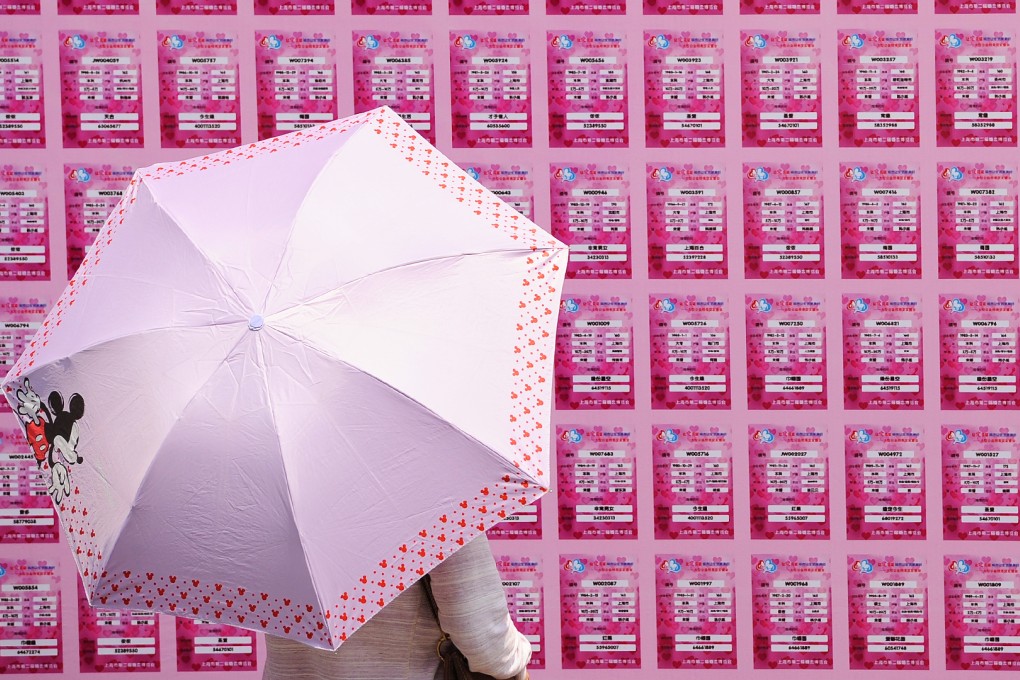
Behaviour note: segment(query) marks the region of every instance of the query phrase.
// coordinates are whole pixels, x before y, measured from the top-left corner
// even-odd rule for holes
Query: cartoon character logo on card
[[[844,175],[847,179],[853,182],[865,182],[867,179],[867,173],[859,166],[855,166],[852,168],[847,169]]]
[[[362,49],[373,50],[379,49],[380,43],[378,39],[373,35],[364,35],[359,38],[357,42],[357,46]]]
[[[871,435],[869,431],[865,429],[854,429],[849,436],[850,441],[863,444],[871,442]]]
[[[968,435],[965,429],[956,428],[950,431],[946,436],[947,441],[957,444],[962,444],[968,442]]]
[[[88,183],[91,179],[91,175],[86,168],[80,167],[82,168],[77,168],[71,171],[68,176],[71,181],[82,183]]]
[[[652,179],[661,182],[668,182],[672,179],[673,175],[672,171],[666,167],[661,167],[653,170],[651,175]]]
[[[559,49],[568,50],[573,47],[573,41],[567,34],[562,34],[554,37],[552,41],[552,46]]]
[[[862,559],[860,560],[855,560],[852,565],[852,570],[860,573],[868,574],[874,571],[874,565],[867,559]]]
[[[555,179],[567,182],[574,182],[577,178],[577,174],[571,167],[560,167],[555,173]]]
[[[966,310],[966,304],[959,298],[953,298],[947,301],[942,305],[944,310],[954,313],[964,313]]]
[[[670,443],[676,443],[679,439],[679,435],[671,427],[663,430],[659,430],[656,435],[656,439],[661,442]]]
[[[861,35],[857,33],[846,36],[842,41],[843,45],[855,49],[860,49],[864,47],[865,41]]]
[[[950,572],[963,575],[964,574],[968,574],[971,570],[971,566],[968,560],[962,559],[949,561],[947,567]]]
[[[668,38],[663,34],[657,34],[648,40],[648,45],[656,49],[663,50],[668,49],[670,42]]]
[[[661,562],[659,566],[660,570],[675,574],[678,574],[683,570],[682,561],[675,558],[670,558]]]
[[[174,50],[180,50],[184,48],[185,42],[183,38],[177,34],[172,34],[165,37],[162,43],[164,47]]]
[[[584,573],[586,569],[586,565],[585,561],[579,558],[574,558],[566,561],[563,568],[568,572],[576,574]]]
[[[676,305],[673,300],[664,297],[663,299],[657,300],[653,306],[653,310],[667,313],[671,313],[676,310]]]
[[[744,44],[755,49],[765,49],[768,45],[766,38],[760,34],[754,34],[746,38]]]
[[[870,307],[864,298],[856,298],[847,303],[847,309],[853,313],[861,314],[867,312]]]

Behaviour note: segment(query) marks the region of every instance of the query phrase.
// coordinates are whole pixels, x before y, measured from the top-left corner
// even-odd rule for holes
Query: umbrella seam
[[[287,235],[280,250],[281,255],[267,289],[259,311],[265,314],[265,308],[276,285],[278,277],[284,263],[290,243],[297,229],[298,219],[310,194],[323,177],[327,169],[332,165],[345,149],[347,141],[338,148],[320,168],[313,179],[305,190],[300,202],[295,210]],[[349,133],[348,141],[366,129],[366,121],[355,127],[339,132],[339,134]]]
[[[230,286],[209,257],[190,237],[181,227],[177,219],[171,215],[168,209],[160,203],[151,187],[143,181],[142,185],[147,189],[162,218],[169,221],[193,246],[195,250],[209,266],[225,288],[232,293],[240,306],[240,301],[236,296],[236,291]],[[74,350],[74,354],[91,350],[107,343],[156,331],[183,328],[203,328],[240,323],[242,319],[235,321],[230,321],[210,323],[199,326],[169,326],[146,329],[128,334],[100,340],[86,347]],[[37,362],[31,371],[36,372],[45,367],[66,359],[70,358],[71,354],[62,354],[61,356],[50,359],[44,362]],[[90,276],[94,279],[109,278],[101,271],[90,271]],[[239,315],[246,319],[240,312]]]
[[[108,559],[107,564],[111,561],[119,539],[131,516],[133,511],[137,506],[139,493],[143,488],[153,468],[153,462],[156,458],[167,437],[180,420],[179,417],[170,427],[164,437],[139,480],[134,496],[131,501],[128,510],[117,531],[111,534],[114,538],[107,548]],[[185,412],[190,405],[195,401],[212,378],[223,366],[231,355],[243,341],[245,336],[241,335],[236,343],[227,351],[225,356],[209,374],[203,383],[197,387],[194,394],[182,408],[181,413]]]
[[[524,477],[531,483],[541,487],[547,486],[535,478],[521,467],[517,467],[491,447],[444,418],[424,404],[386,381],[350,362],[334,355],[307,340],[297,337],[279,328],[273,328],[270,332],[277,332],[284,335],[329,359],[345,365],[377,382],[393,392],[400,395],[432,416],[440,422],[445,423],[455,430],[467,440],[474,442],[492,458],[499,462],[507,471]]]
[[[276,434],[276,438],[280,455],[280,463],[284,474],[285,488],[291,512],[291,519],[300,544],[303,557],[318,609],[329,629],[330,640],[332,645],[332,631],[328,621],[325,617],[326,607],[322,601],[315,575],[310,563],[302,534],[298,527],[296,519],[296,511],[292,496],[289,475],[283,453],[283,445],[280,437],[277,419],[269,384],[268,371],[262,370],[261,374],[264,387],[266,391],[266,399],[272,423],[272,431]],[[258,345],[258,356],[264,368],[267,364],[265,358],[265,349],[260,336],[256,341]]]
[[[529,248],[519,248],[517,249],[509,249],[473,252],[444,255],[407,262],[376,270],[341,284],[314,297],[299,302],[291,306],[276,310],[266,316],[281,314],[295,309],[301,306],[319,302],[331,295],[342,291],[349,287],[378,275],[398,270],[402,268],[460,258],[492,255],[526,253],[535,252]]]
[[[197,330],[245,323],[248,321],[240,319],[236,321],[217,322],[198,326],[165,326],[141,330],[127,334],[99,340],[85,347],[76,349],[71,353],[66,354],[38,363],[32,367],[32,373],[36,374],[43,369],[65,360],[69,359],[73,356],[98,349],[108,344],[163,331]]]
[[[175,215],[171,209],[163,204],[151,186],[143,180],[143,184],[146,188],[160,212],[184,237],[208,266],[210,271],[214,274],[221,284],[224,290],[229,291],[237,304],[239,310],[247,310],[251,305],[245,305],[235,288],[231,286],[226,276],[216,262],[198,244],[182,226],[182,221]]]

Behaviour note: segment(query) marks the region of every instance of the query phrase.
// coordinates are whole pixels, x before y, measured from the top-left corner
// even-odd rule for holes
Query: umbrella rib
[[[160,213],[191,245],[220,283],[223,290],[228,291],[233,297],[237,305],[237,310],[247,310],[251,306],[246,304],[240,298],[238,293],[230,283],[214,259],[209,256],[185,229],[181,227],[182,222],[175,216],[170,208],[162,203],[156,193],[149,184],[145,182],[154,203],[158,208]]]
[[[305,347],[331,360],[347,366],[375,381],[387,389],[403,397],[441,422],[447,424],[466,439],[475,443],[508,472],[525,477],[529,482],[544,487],[544,483],[538,480],[522,468],[515,466],[491,447],[446,419],[415,398],[375,375],[350,362],[331,353],[319,346],[279,328],[273,328],[272,331],[284,335]]]
[[[276,285],[277,279],[285,261],[287,252],[297,227],[298,219],[308,197],[324,175],[344,149],[346,145],[341,145],[319,169],[315,176],[306,189],[295,211],[288,229],[288,233],[280,250],[280,257],[271,278],[259,311],[264,314],[266,305]],[[363,127],[364,122],[357,131],[350,131],[352,138]]]
[[[469,257],[534,252],[531,248],[514,248],[497,250],[472,252],[436,256],[412,261],[405,262],[378,269],[341,284],[309,299],[300,302],[292,306],[272,312],[272,314],[283,313],[307,304],[313,304],[329,296],[344,290],[352,286],[376,276],[409,267]]]
[[[436,256],[402,263],[379,269],[356,278],[342,284],[338,289],[342,289],[377,275],[386,273],[408,267],[459,258],[479,256],[522,253],[526,253],[535,252],[530,248],[507,248],[505,249],[461,253],[446,255]]]
[[[135,331],[128,334],[116,336],[99,340],[85,347],[76,349],[69,353],[38,363],[32,367],[32,371],[36,373],[44,368],[65,360],[73,356],[101,348],[106,345],[130,338],[134,338],[164,331],[194,330],[241,324],[242,320],[211,323],[200,326],[166,326]]]

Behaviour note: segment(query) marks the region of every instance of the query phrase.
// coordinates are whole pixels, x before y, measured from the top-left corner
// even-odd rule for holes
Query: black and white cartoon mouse
[[[46,425],[46,435],[50,444],[49,459],[52,467],[60,458],[68,464],[80,464],[83,460],[76,450],[79,438],[79,429],[78,422],[84,415],[85,406],[83,397],[76,393],[71,395],[68,404],[69,410],[65,411],[63,398],[59,392],[54,391],[49,394],[48,402],[53,418],[52,422]]]
[[[83,417],[85,407],[83,397],[76,393],[71,396],[68,403],[68,411],[64,410],[63,396],[54,390],[49,396],[48,401],[53,420],[45,425],[46,438],[49,443],[49,461],[51,469],[51,482],[48,490],[55,503],[59,504],[71,493],[70,476],[67,470],[68,465],[80,464],[84,459],[77,452],[79,429],[78,421]]]

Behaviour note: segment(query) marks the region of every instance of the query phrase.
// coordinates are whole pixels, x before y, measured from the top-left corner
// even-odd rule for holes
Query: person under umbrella
[[[4,395],[26,428],[90,602],[95,606],[152,611],[250,629],[324,650],[337,649],[378,616],[363,641],[385,629],[389,601],[420,613],[420,579],[434,568],[439,617],[473,664],[510,676],[521,674],[528,650],[495,602],[499,583],[485,559],[483,532],[548,492],[552,369],[557,317],[569,249],[493,195],[429,144],[393,112],[384,108],[243,147],[138,170],[79,269],[3,382]],[[471,637],[480,631],[489,639],[479,647]]]
[[[437,642],[445,632],[467,659],[471,670],[499,679],[528,680],[527,664],[532,654],[531,643],[515,627],[509,616],[505,593],[486,538],[483,534],[430,572],[431,587],[439,612],[439,623],[433,614],[421,581],[387,605],[336,651],[314,649],[295,641],[272,637],[266,637],[267,655],[263,680],[431,680],[441,674],[443,664],[437,654]]]

